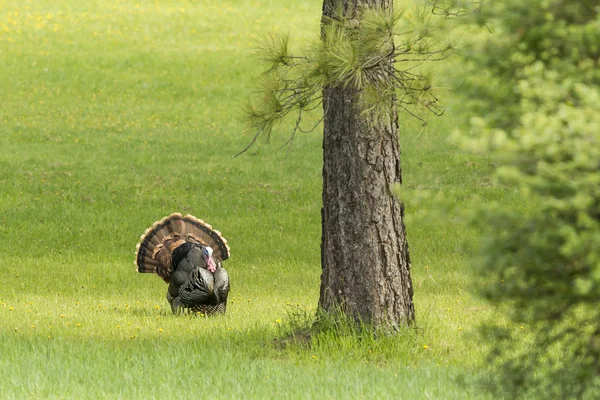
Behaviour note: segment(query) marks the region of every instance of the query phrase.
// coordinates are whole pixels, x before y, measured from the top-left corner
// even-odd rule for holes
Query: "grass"
[[[0,288],[0,398],[155,398],[168,396],[183,398],[479,398],[484,396],[468,382],[481,367],[483,350],[472,334],[478,323],[495,312],[474,296],[465,251],[476,243],[477,233],[466,227],[460,214],[475,198],[516,200],[489,183],[490,160],[463,155],[444,141],[452,129],[464,122],[455,99],[450,99],[446,116],[433,122],[426,132],[404,121],[400,130],[406,191],[429,190],[434,197],[406,205],[419,333],[384,339],[320,335],[310,347],[297,344],[283,346],[275,340],[290,322],[289,314],[314,311],[318,298],[320,267],[321,135],[317,132],[299,137],[292,151],[276,150],[287,140],[282,133],[269,145],[261,143],[239,158],[231,159],[250,139],[239,120],[239,111],[252,92],[260,66],[250,58],[257,39],[269,32],[289,31],[297,45],[317,36],[321,8],[318,0],[289,1],[203,0],[140,1],[6,0],[0,4],[0,258],[2,276]],[[232,301],[225,317],[209,319],[171,316],[165,297],[166,287],[160,278],[135,274],[132,256],[139,236],[154,221],[174,211],[189,212],[211,223],[229,239],[233,257],[225,263],[232,278]]]

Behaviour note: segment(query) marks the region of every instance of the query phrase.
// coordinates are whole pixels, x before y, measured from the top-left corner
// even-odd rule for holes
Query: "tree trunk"
[[[372,117],[362,112],[359,98],[360,90],[349,85],[344,87],[328,87],[323,92],[324,113],[322,241],[322,271],[319,307],[325,311],[334,311],[338,308],[356,320],[387,328],[397,329],[414,321],[413,291],[410,273],[410,262],[403,218],[403,206],[391,191],[394,184],[401,183],[401,174],[396,105],[390,104],[392,118],[387,117],[388,121],[374,121]],[[392,0],[324,0],[323,15],[329,17],[342,5],[345,13],[355,12],[360,5],[376,5],[386,8],[394,7]]]

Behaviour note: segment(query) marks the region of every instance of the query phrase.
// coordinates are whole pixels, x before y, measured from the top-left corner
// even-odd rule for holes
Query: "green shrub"
[[[480,114],[484,114],[493,126],[509,129],[514,128],[519,121],[521,92],[517,88],[518,82],[527,79],[525,69],[535,63],[542,63],[545,68],[558,74],[563,79],[572,79],[576,82],[587,83],[595,85],[600,84],[600,69],[598,63],[600,52],[600,21],[597,15],[600,2],[596,0],[573,1],[569,0],[534,0],[526,2],[515,0],[485,1],[478,12],[474,13],[476,22],[485,27],[486,34],[483,40],[475,40],[470,42],[466,50],[466,57],[470,65],[466,88],[473,97],[472,105]]]
[[[466,56],[470,66],[467,84],[472,105],[480,116],[472,119],[472,138],[462,138],[473,149],[493,152],[501,162],[495,173],[498,184],[517,192],[528,212],[520,212],[502,204],[486,205],[475,212],[475,220],[483,232],[481,254],[476,263],[479,272],[488,284],[482,292],[493,303],[507,306],[511,320],[523,329],[490,324],[484,330],[486,340],[493,339],[493,351],[489,354],[498,368],[494,377],[494,390],[509,397],[579,398],[597,398],[600,388],[600,185],[600,71],[598,63],[600,52],[600,1],[581,1],[537,0],[524,3],[518,0],[486,2],[476,19],[490,31],[485,38],[469,44]]]

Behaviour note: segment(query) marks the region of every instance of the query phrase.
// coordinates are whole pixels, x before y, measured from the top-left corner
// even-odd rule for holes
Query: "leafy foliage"
[[[600,68],[598,68],[598,59],[600,55],[600,23],[597,16],[598,0],[587,0],[574,2],[566,0],[535,1],[527,3],[509,0],[484,3],[477,13],[472,14],[476,22],[483,26],[491,33],[483,38],[479,36],[466,47],[466,58],[471,64],[465,89],[473,93],[475,101],[471,104],[481,114],[486,114],[486,119],[494,126],[510,130],[517,125],[521,114],[520,103],[523,93],[515,86],[518,81],[528,79],[525,68],[537,62],[549,70],[558,73],[561,78],[596,85],[600,84]]]
[[[469,79],[476,107],[484,116],[472,119],[472,130],[478,138],[464,141],[475,150],[493,151],[504,163],[496,172],[497,182],[510,190],[514,190],[529,208],[528,212],[520,212],[502,203],[484,207],[475,213],[475,219],[485,233],[477,265],[480,272],[490,282],[483,293],[493,303],[509,305],[511,319],[527,328],[516,332],[493,324],[485,330],[485,338],[494,340],[494,348],[490,355],[499,367],[493,390],[512,398],[597,398],[600,386],[600,313],[597,306],[600,296],[600,102],[598,58],[600,47],[600,1],[532,1],[525,4],[515,0],[489,3],[476,18],[493,31],[485,40],[473,43],[468,57],[473,67],[488,72],[484,77]]]
[[[443,112],[435,94],[431,74],[420,69],[422,63],[444,59],[452,50],[453,46],[436,36],[429,8],[404,9],[396,12],[379,8],[370,8],[359,12],[338,12],[322,22],[322,40],[317,41],[302,55],[291,54],[288,37],[268,37],[262,42],[258,56],[265,65],[262,88],[246,109],[248,126],[255,135],[245,152],[262,133],[268,140],[275,125],[292,113],[296,113],[296,124],[287,144],[291,146],[297,131],[308,132],[316,127],[305,128],[301,126],[303,114],[321,107],[323,89],[329,86],[349,86],[355,88],[363,103],[363,110],[386,119],[393,110],[389,106],[395,104],[423,122],[429,112],[439,115]]]

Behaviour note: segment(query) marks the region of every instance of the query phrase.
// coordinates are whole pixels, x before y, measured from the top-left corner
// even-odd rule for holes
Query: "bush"
[[[491,324],[484,331],[486,340],[493,339],[493,351],[489,354],[497,368],[493,387],[497,393],[509,397],[578,398],[597,398],[600,389],[600,185],[600,69],[598,62],[600,51],[600,1],[536,0],[524,3],[518,0],[486,2],[475,19],[490,31],[485,40],[471,43],[466,56],[470,69],[467,83],[474,108],[480,116],[472,119],[472,131],[477,137],[464,141],[474,149],[493,152],[503,163],[496,171],[497,183],[518,192],[524,207],[518,210],[504,204],[483,207],[474,214],[484,233],[477,269],[490,284],[482,292],[492,303],[509,305],[511,321],[525,324],[530,335]]]
[[[526,69],[536,63],[540,63],[548,70],[558,74],[561,80],[568,79],[578,82],[596,85],[600,84],[600,69],[598,63],[600,52],[600,21],[598,17],[599,0],[534,0],[526,2],[515,0],[485,1],[475,14],[475,22],[485,27],[486,34],[484,40],[471,41],[466,51],[466,57],[470,67],[466,83],[467,89],[474,99],[471,105],[494,126],[509,130],[514,128],[519,122],[521,113],[520,100],[523,94],[518,90],[518,82],[527,79]]]

